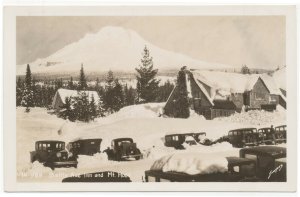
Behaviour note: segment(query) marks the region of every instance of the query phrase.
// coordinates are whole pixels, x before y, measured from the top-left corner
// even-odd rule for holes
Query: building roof
[[[91,101],[93,96],[96,103],[97,102],[101,99],[96,91],[81,91],[65,89],[59,88],[61,89],[58,89],[54,97],[52,104],[52,106],[54,106],[57,98],[58,96],[60,97],[62,102],[65,104],[65,99],[67,98],[74,97],[78,97],[80,92],[85,92],[88,96],[90,101]]]
[[[230,94],[235,93],[243,93],[252,90],[255,84],[258,80],[260,78],[263,82],[271,94],[281,95],[281,93],[277,85],[272,77],[266,74],[247,74],[233,73],[217,71],[197,70],[191,70],[191,73],[197,84],[202,91],[211,103],[213,104],[213,100],[217,99],[219,100],[226,99]],[[205,84],[211,88],[211,92],[207,92],[201,83]]]

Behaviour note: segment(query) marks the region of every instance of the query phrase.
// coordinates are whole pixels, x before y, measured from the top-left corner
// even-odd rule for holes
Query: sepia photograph
[[[289,142],[297,135],[294,129],[297,122],[288,121],[288,116],[293,114],[289,109],[295,107],[288,97],[296,90],[286,84],[295,77],[288,74],[288,70],[296,69],[296,64],[291,66],[288,54],[287,35],[287,16],[282,14],[208,14],[169,14],[120,15],[116,11],[109,15],[82,15],[72,11],[72,15],[56,14],[23,14],[15,16],[15,66],[11,65],[15,72],[13,95],[15,119],[15,139],[8,139],[15,142],[16,158],[14,167],[16,184],[56,183],[62,186],[79,183],[141,183],[145,185],[155,182],[175,184],[179,182],[198,184],[220,182],[238,183],[242,182],[266,184],[287,184],[290,180],[295,181],[287,172],[293,173],[288,167],[290,162],[294,166],[296,154],[286,154],[294,147]]]

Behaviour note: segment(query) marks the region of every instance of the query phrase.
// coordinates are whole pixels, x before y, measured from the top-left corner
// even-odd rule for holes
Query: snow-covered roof
[[[279,88],[275,82],[274,78],[273,77],[266,74],[263,74],[260,76],[263,81],[268,89],[271,95],[272,94],[280,95],[281,93],[279,89]]]
[[[61,96],[60,97],[63,103],[65,103],[65,99],[71,97],[78,97],[80,92],[84,92],[88,95],[89,99],[89,101],[91,101],[93,96],[96,103],[97,102],[101,99],[100,98],[97,92],[95,91],[81,91],[65,89],[59,88],[61,89],[58,89],[54,97],[53,101],[52,106],[55,104],[55,100],[57,99],[55,99],[57,96]]]
[[[198,80],[216,90],[220,90],[221,93],[221,90],[224,94],[225,92],[229,93],[242,93],[246,91],[250,91],[251,90],[258,79],[260,75],[256,74],[248,75],[247,74],[233,73],[217,71],[216,71],[195,70],[191,71],[195,79]]]
[[[279,89],[277,85],[272,77],[266,74],[247,74],[233,73],[217,71],[195,70],[191,71],[193,77],[194,77],[195,81],[199,87],[212,104],[214,99],[220,99],[224,98],[232,93],[243,93],[247,91],[251,91],[259,78],[263,81],[270,93],[270,94],[274,94],[278,95],[280,94]],[[200,82],[205,84],[210,87],[212,91],[209,94]]]

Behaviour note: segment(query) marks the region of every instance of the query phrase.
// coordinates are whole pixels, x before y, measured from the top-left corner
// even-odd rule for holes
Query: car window
[[[47,144],[42,144],[42,149],[45,150],[47,149]]]

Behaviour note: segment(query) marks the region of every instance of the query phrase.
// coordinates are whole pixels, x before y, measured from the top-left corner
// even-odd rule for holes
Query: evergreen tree
[[[94,120],[97,116],[97,106],[95,102],[94,96],[92,96],[91,101],[89,105],[90,112],[90,116],[91,120]]]
[[[244,74],[250,74],[250,70],[245,64],[243,67],[242,65],[241,73]]]
[[[115,85],[114,80],[114,76],[112,71],[109,71],[106,78],[106,83],[104,93],[103,99],[104,103],[104,107],[108,112],[109,113],[113,113],[114,111],[114,106],[113,108],[114,102],[113,98],[114,96],[114,89]]]
[[[97,93],[100,87],[99,82],[100,84],[99,78],[97,76],[95,87],[95,91],[97,91]]]
[[[22,98],[22,94],[23,86],[24,86],[22,81],[20,77],[19,76],[16,84],[16,106],[20,106],[21,104]]]
[[[87,83],[83,67],[83,65],[81,65],[79,80],[79,84],[77,85],[79,85],[78,90],[83,90],[87,89]]]
[[[156,102],[166,102],[169,96],[174,88],[174,86],[170,81],[166,81],[168,82],[165,82],[165,84],[161,86],[160,85],[158,91],[157,95],[158,93],[157,97]]]
[[[59,116],[65,119],[67,119],[71,121],[75,121],[76,119],[76,117],[73,109],[72,108],[73,103],[72,102],[72,98],[70,97],[66,97],[65,100],[65,104],[60,108],[62,109],[59,114]]]
[[[71,76],[70,81],[68,81],[68,89],[73,90],[74,88],[73,76],[72,78]]]
[[[21,103],[22,106],[26,107],[26,111],[24,112],[30,112],[30,107],[33,107],[34,105],[33,95],[32,86],[32,79],[31,72],[29,64],[27,64],[26,74],[25,79],[25,85],[23,91]]]
[[[187,89],[186,78],[186,74],[185,67],[183,67],[179,72],[177,78],[177,94],[175,94],[174,98],[174,102],[175,112],[174,116],[178,118],[188,118],[190,114],[189,110],[189,106]]]
[[[154,78],[157,74],[158,70],[153,68],[153,60],[151,56],[150,58],[150,53],[146,46],[145,45],[143,56],[141,60],[142,65],[139,66],[139,68],[135,68],[138,74],[136,77],[137,79],[137,84],[138,102],[151,102],[155,101],[157,91],[158,87],[159,81]]]
[[[119,82],[117,78],[115,81],[115,87],[113,88],[112,101],[112,106],[111,106],[114,112],[115,111],[119,111],[124,105],[124,95],[122,86]]]
[[[135,92],[133,88],[131,87],[128,88],[127,83],[124,88],[124,96],[125,94],[124,105],[126,106],[135,104]]]
[[[101,95],[100,94],[100,98],[98,102],[97,109],[97,117],[104,117],[105,115],[105,111],[104,106]]]
[[[89,105],[90,105],[88,95],[86,92],[82,91],[80,92],[78,92],[79,97],[74,97],[74,103],[73,108],[74,106],[74,112],[76,119],[82,121],[87,122],[92,119],[91,118],[91,117]]]

